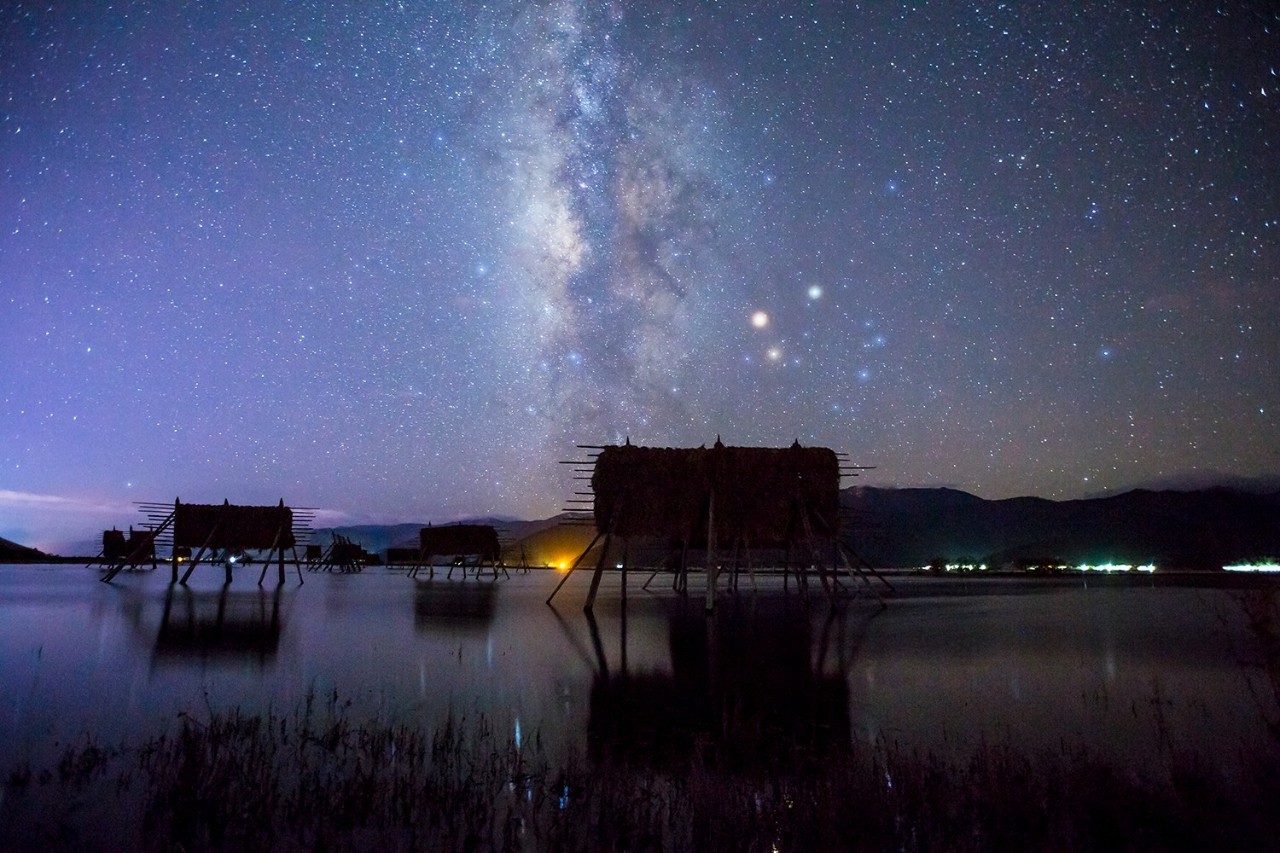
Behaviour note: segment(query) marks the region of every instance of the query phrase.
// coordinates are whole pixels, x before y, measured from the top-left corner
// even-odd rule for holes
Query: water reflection
[[[184,665],[193,659],[205,662],[218,660],[233,663],[255,662],[261,665],[273,659],[278,651],[283,628],[282,605],[282,585],[271,591],[262,588],[232,591],[228,584],[215,591],[195,590],[179,584],[170,584],[166,591],[152,649],[152,664]]]
[[[494,617],[497,586],[491,582],[476,583],[429,580],[414,580],[414,628],[421,632],[439,631],[445,633],[486,634]]]
[[[637,764],[658,768],[676,765],[698,754],[731,772],[752,772],[823,759],[850,750],[849,688],[846,672],[848,646],[837,633],[846,620],[818,617],[824,626],[816,642],[809,608],[791,599],[762,599],[731,601],[708,617],[700,606],[674,605],[667,612],[670,672],[629,672],[625,657],[625,637],[619,668],[610,670],[595,620],[587,614],[597,664],[590,697],[588,752],[594,762]]]

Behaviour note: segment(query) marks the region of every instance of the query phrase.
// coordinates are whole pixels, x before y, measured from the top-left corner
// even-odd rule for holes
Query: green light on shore
[[[919,567],[919,571],[933,571],[942,570],[946,572],[961,572],[986,571],[989,567],[984,563],[936,563]]]
[[[1071,571],[1113,573],[1137,572],[1144,573],[1153,573],[1157,570],[1155,564],[1128,564],[1112,563],[1067,565],[1069,564],[1047,563],[1021,566],[1022,570],[1027,572],[1046,571]],[[939,561],[929,565],[918,567],[922,571],[943,571],[949,573],[983,572],[989,570],[988,563],[960,562],[943,563]],[[1274,569],[1280,572],[1280,565]]]
[[[1112,573],[1127,572],[1134,571],[1148,573],[1152,573],[1156,570],[1154,564],[1145,564],[1141,565],[1108,563],[1092,565],[1088,564],[1082,564],[1075,567],[1077,571]]]
[[[1280,573],[1280,563],[1272,561],[1249,564],[1239,564],[1222,566],[1225,571],[1240,572],[1259,572]]]

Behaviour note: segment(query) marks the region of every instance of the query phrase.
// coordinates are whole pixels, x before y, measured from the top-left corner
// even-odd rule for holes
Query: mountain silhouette
[[[921,567],[937,560],[983,562],[993,568],[1031,562],[1156,564],[1161,569],[1219,569],[1225,564],[1280,558],[1280,492],[1264,494],[1224,487],[1195,490],[1135,490],[1112,496],[1063,501],[1031,497],[989,500],[952,488],[902,488],[852,487],[841,491],[842,537],[871,565],[884,568]],[[507,560],[519,561],[524,554],[534,564],[561,564],[578,556],[595,535],[594,527],[561,525],[562,516],[535,521],[477,520],[498,525]],[[315,531],[327,541],[329,531],[340,532],[375,553],[390,547],[416,547],[418,530],[423,524],[345,526]],[[645,553],[637,542],[632,555]]]
[[[0,536],[0,563],[41,562],[47,561],[50,556],[36,549],[21,545]]]
[[[924,566],[937,559],[982,561],[994,568],[1019,561],[1057,560],[1067,563],[1153,563],[1164,569],[1216,569],[1228,564],[1280,556],[1280,493],[1258,494],[1226,488],[1185,491],[1135,490],[1108,497],[1063,501],[1026,497],[989,501],[955,489],[852,487],[841,492],[845,534],[862,557],[876,567]]]

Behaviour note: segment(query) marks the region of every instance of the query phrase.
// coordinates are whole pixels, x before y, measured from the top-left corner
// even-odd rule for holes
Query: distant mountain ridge
[[[1062,501],[1031,497],[989,500],[952,488],[849,487],[840,493],[846,519],[842,535],[871,565],[888,568],[924,566],[936,559],[980,561],[995,567],[1021,560],[1059,560],[1070,563],[1155,563],[1165,569],[1215,569],[1234,562],[1280,558],[1280,491],[1264,494],[1223,487],[1185,491],[1137,489],[1111,496]],[[471,519],[459,523],[490,523],[498,528],[509,560],[520,560],[521,546],[531,564],[562,564],[578,556],[595,534],[592,526],[562,525],[563,516],[539,520]],[[313,541],[326,544],[330,531],[346,535],[372,552],[384,552],[387,547],[416,547],[419,529],[426,524],[407,523],[391,525],[366,525],[317,529]]]
[[[853,487],[842,491],[842,505],[850,515],[846,533],[862,557],[875,566],[922,566],[937,558],[978,560],[995,566],[1021,559],[1056,559],[1071,563],[1154,563],[1164,568],[1217,568],[1228,563],[1280,557],[1280,492],[1261,494],[1222,487],[1188,491],[1155,491],[1139,489],[1108,497],[1063,501],[1029,497],[989,501],[955,489],[896,489]]]
[[[43,562],[50,559],[50,555],[36,549],[21,545],[0,536],[0,563],[37,562]]]
[[[1085,495],[1084,498],[1100,498],[1135,490],[1158,491],[1203,491],[1220,488],[1257,494],[1268,494],[1280,492],[1280,474],[1266,474],[1249,476],[1234,474],[1213,470],[1194,470],[1131,483],[1127,489]]]

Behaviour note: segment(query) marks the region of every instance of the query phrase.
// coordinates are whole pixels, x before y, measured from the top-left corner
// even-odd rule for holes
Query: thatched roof
[[[474,524],[458,524],[438,527],[422,527],[419,535],[422,554],[430,556],[461,555],[480,555],[483,559],[500,560],[501,552],[497,531],[493,526]]]
[[[797,443],[787,448],[729,447],[718,443],[712,448],[657,448],[629,445],[605,447],[597,457],[592,478],[595,521],[598,529],[622,536],[657,536],[693,539],[706,534],[708,502],[713,493],[716,536],[746,536],[758,543],[779,542],[802,535],[801,518],[805,512],[816,534],[831,535],[838,527],[839,465],[835,452],[826,448],[804,448]]]
[[[274,506],[255,506],[182,504],[175,502],[173,545],[198,548],[207,545],[219,549],[268,549],[274,547],[288,548],[296,545],[292,530],[292,510],[282,504]]]

